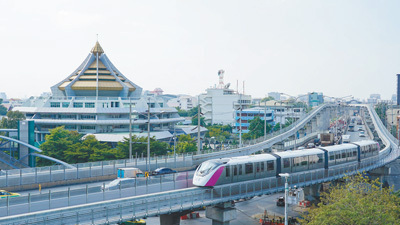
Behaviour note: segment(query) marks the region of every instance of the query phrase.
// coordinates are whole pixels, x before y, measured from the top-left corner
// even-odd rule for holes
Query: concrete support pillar
[[[320,196],[321,184],[316,184],[306,187],[304,187],[304,194],[306,197],[306,199],[311,200],[315,199],[315,198]]]
[[[314,117],[311,121],[311,128],[312,132],[317,132],[318,130],[317,123],[317,119]]]
[[[306,133],[309,134],[313,133],[312,132],[312,119],[311,121],[307,123],[306,129]]]
[[[229,224],[231,220],[235,220],[237,217],[237,213],[233,203],[231,202],[225,202],[212,207],[207,207],[206,210],[206,217],[210,219],[212,219],[212,225],[229,225]]]
[[[192,211],[182,211],[184,212],[179,212],[168,214],[164,214],[160,215],[160,225],[180,225],[180,217],[187,214],[191,212]]]
[[[182,215],[175,213],[171,213],[173,214],[166,214],[160,215],[160,225],[180,225],[180,216]]]

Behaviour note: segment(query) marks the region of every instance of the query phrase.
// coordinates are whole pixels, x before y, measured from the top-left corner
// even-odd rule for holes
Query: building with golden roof
[[[166,100],[158,95],[142,92],[142,88],[131,81],[113,65],[97,41],[89,54],[80,66],[71,74],[51,88],[52,96],[31,97],[19,107],[13,109],[24,113],[27,119],[35,121],[35,139],[39,142],[44,141],[44,136],[49,133],[49,130],[62,125],[69,130],[75,130],[83,134],[93,134],[100,139],[123,140],[123,137],[129,137],[129,124],[132,123],[133,134],[140,136],[147,135],[148,108],[150,112],[151,135],[162,140],[167,140],[173,138],[174,127],[176,123],[186,120],[179,116],[176,109],[172,107],[167,107]]]
[[[130,97],[137,98],[141,96],[142,88],[135,84],[122,74],[111,62],[100,45],[98,41],[92,49],[89,54],[79,67],[71,74],[63,80],[52,87],[51,88],[53,96],[75,97],[79,96],[114,97]]]

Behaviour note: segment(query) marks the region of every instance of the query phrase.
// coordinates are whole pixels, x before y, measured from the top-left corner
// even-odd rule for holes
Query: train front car
[[[205,187],[209,186],[213,186],[216,184],[224,169],[224,165],[226,164],[229,159],[215,159],[213,160],[209,160],[202,163],[199,166],[195,172],[193,179],[193,185],[197,186],[201,186]]]

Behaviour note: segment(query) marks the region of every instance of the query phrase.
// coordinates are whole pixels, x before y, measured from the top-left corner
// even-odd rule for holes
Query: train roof
[[[344,143],[346,144],[336,145],[328,146],[324,147],[320,147],[320,148],[328,151],[329,152],[334,151],[338,151],[348,149],[357,148],[357,146],[353,144],[349,143]]]
[[[258,154],[254,155],[242,156],[234,157],[230,158],[229,163],[245,163],[250,161],[253,162],[264,161],[271,160],[275,160],[276,158],[276,157],[270,154]]]
[[[304,156],[319,154],[323,154],[324,152],[325,151],[318,149],[314,148],[312,149],[296,150],[292,151],[278,152],[274,154],[281,156],[283,158],[299,157]]]
[[[377,144],[377,142],[372,140],[364,140],[356,142],[351,142],[360,146],[364,146],[372,144]]]

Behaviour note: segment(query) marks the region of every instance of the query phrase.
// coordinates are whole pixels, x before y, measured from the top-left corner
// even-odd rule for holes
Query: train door
[[[238,169],[238,165],[233,165],[232,167],[232,171],[231,182],[238,182],[239,180],[238,176],[239,178]]]

